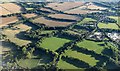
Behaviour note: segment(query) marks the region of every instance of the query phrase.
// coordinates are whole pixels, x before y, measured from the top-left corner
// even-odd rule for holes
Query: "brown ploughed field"
[[[49,20],[43,17],[40,17],[33,20],[34,23],[39,23],[47,25],[45,26],[54,27],[58,27],[56,26],[60,27],[58,26],[62,27],[67,26],[73,23],[74,22],[63,22],[59,21]]]

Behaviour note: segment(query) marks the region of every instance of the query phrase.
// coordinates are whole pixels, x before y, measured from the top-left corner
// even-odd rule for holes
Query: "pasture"
[[[99,23],[98,26],[99,28],[103,28],[112,29],[119,29],[119,27],[115,24],[117,23]]]
[[[63,61],[62,58],[58,63],[58,65],[57,63],[58,68],[63,69],[79,69],[77,67],[71,64],[66,62],[67,61]]]
[[[69,39],[59,38],[55,37],[51,37],[49,38],[45,38],[40,45],[42,48],[49,49],[53,51],[54,51],[61,47],[66,43],[70,41]]]
[[[76,58],[83,61],[87,63],[91,66],[95,66],[98,61],[99,63],[99,61],[95,59],[95,58],[90,55],[85,54],[75,51],[71,50],[67,50],[67,52],[66,50],[64,56],[68,56],[71,57]]]
[[[116,20],[118,25],[120,26],[120,17],[116,16],[108,16],[108,17]]]
[[[82,21],[77,24],[77,25],[86,24],[87,23],[88,25],[90,21],[91,22],[97,21],[91,18],[84,18]]]
[[[78,43],[77,46],[81,47],[79,48],[84,48],[89,50],[94,51],[99,54],[102,54],[100,53],[104,50],[105,46],[100,46],[100,44],[104,44],[104,42],[96,42],[88,40],[83,40],[83,41]]]
[[[20,66],[24,68],[29,68],[30,69],[35,67],[38,66],[39,59],[20,59],[18,63],[19,65]]]

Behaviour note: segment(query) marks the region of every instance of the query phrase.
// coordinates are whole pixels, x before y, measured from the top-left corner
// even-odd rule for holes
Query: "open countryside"
[[[120,15],[118,4],[119,2],[88,2],[79,1],[75,2],[19,2],[4,2],[0,4],[0,8],[2,9],[2,12],[0,12],[0,19],[2,20],[0,24],[0,28],[3,32],[0,32],[0,42],[2,42],[2,47],[0,47],[1,52],[0,53],[2,55],[2,65],[3,63],[2,69],[43,69],[41,70],[48,69],[54,69],[55,71],[62,70],[72,69],[76,70],[89,71],[94,71],[94,69],[98,71],[102,71],[104,69],[108,71],[112,69],[119,69],[120,67],[120,30],[119,13]]]

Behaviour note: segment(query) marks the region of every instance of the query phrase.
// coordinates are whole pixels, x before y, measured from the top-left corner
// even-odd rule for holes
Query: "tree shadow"
[[[97,62],[96,66],[99,67],[101,67],[104,62],[108,60],[108,58],[99,54],[95,53],[94,51],[90,51],[84,48],[76,46],[72,47],[72,50],[82,53],[87,55],[91,55],[91,57],[93,57],[97,60],[99,60],[99,62]]]
[[[112,57],[114,57],[114,53],[112,49],[105,48],[102,52],[102,54]]]
[[[40,28],[34,24],[30,22],[25,22],[24,24],[32,28],[30,29],[32,30],[36,30]]]
[[[67,62],[68,63],[69,63],[77,67],[82,68],[89,68],[90,67],[88,63],[85,63],[85,62],[78,59],[76,59],[71,57],[65,56],[67,57],[62,56],[62,60]]]
[[[20,39],[24,40],[28,40],[29,39],[25,36],[26,32],[24,31],[22,31],[17,34],[15,36]]]

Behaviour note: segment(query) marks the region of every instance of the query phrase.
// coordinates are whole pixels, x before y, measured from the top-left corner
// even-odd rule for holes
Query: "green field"
[[[116,20],[117,22],[120,17],[114,16],[108,16],[108,17]]]
[[[115,19],[120,26],[120,17],[116,16],[109,16],[109,18]]]
[[[38,66],[39,60],[40,59],[20,59],[19,61],[19,65],[24,68],[30,68],[30,69],[35,67]]]
[[[88,55],[75,51],[69,50],[68,49],[65,53],[66,56],[70,56],[71,57],[76,58],[83,61],[87,63],[91,66],[95,66],[97,62],[100,62],[93,57],[90,56],[92,55]]]
[[[99,23],[98,26],[99,28],[103,28],[112,29],[119,29],[119,27],[114,23],[107,23],[109,24],[103,23]]]
[[[104,44],[104,42],[96,42],[87,40],[83,40],[83,41],[78,43],[77,46],[85,48],[89,50],[90,50],[94,51],[99,54],[103,51],[104,47],[105,46],[101,46],[97,44]]]
[[[53,32],[53,30],[44,30],[46,31],[41,31],[41,34],[48,34]]]
[[[48,38],[46,38],[42,41],[41,46],[43,48],[49,49],[53,51],[54,51],[61,47],[66,43],[70,41],[70,40],[62,38],[52,37]]]
[[[58,68],[63,69],[79,69],[73,65],[68,63],[65,61],[64,61],[61,59],[58,63]]]
[[[97,21],[91,18],[86,18],[84,19],[80,22],[77,24],[79,25],[87,23],[93,21]]]

